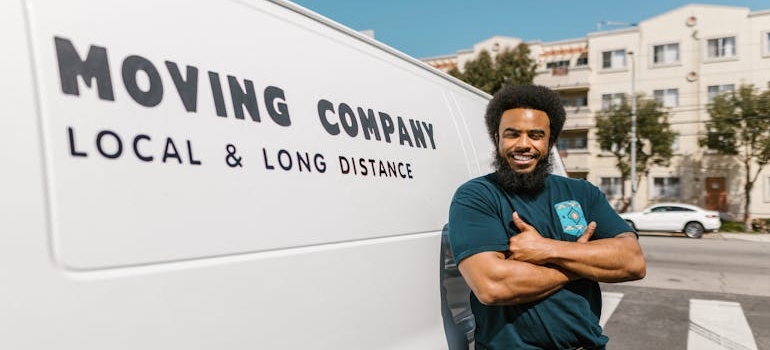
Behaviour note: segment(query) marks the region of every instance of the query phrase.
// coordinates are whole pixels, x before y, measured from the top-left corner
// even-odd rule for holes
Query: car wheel
[[[687,237],[694,238],[701,238],[704,231],[704,227],[701,224],[697,222],[690,222],[685,225],[684,230],[684,231],[687,236]]]
[[[636,231],[636,229],[633,222],[630,220],[625,220],[628,225],[631,226],[632,229]]]

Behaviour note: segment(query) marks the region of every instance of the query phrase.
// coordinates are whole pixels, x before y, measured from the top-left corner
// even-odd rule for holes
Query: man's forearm
[[[487,305],[509,305],[518,304],[540,300],[562,288],[565,284],[581,277],[560,266],[542,266],[514,260],[505,260],[501,253],[499,257],[495,257],[494,266],[478,264],[474,260],[475,256],[469,257],[470,261],[462,261],[458,267],[479,301]],[[482,270],[478,268],[485,266]]]
[[[558,291],[571,281],[582,277],[563,267],[557,265],[541,266],[528,263],[515,262],[520,265],[514,268],[513,276],[504,280],[508,290],[512,292],[511,296],[496,303],[496,305],[509,305],[525,303],[540,300]]]
[[[553,241],[553,256],[548,259],[548,263],[555,264],[581,276],[595,281],[606,282],[620,282],[641,279],[646,275],[646,266],[641,248],[634,234],[629,232],[613,238],[595,240],[584,243],[579,243],[559,241]]]

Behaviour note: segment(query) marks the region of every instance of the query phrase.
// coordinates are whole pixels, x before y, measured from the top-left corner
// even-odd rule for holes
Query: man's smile
[[[539,154],[535,153],[525,153],[515,152],[510,154],[509,152],[508,157],[513,164],[511,164],[513,167],[514,163],[517,166],[526,166],[532,163],[532,162],[536,162],[539,158]]]

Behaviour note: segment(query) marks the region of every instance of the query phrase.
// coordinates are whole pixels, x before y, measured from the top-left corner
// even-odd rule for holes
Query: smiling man
[[[449,240],[459,269],[471,290],[471,307],[476,321],[475,342],[477,349],[604,349],[608,340],[599,323],[601,308],[601,294],[598,282],[620,282],[644,278],[646,271],[645,261],[636,235],[628,224],[616,214],[597,187],[583,180],[551,175],[549,151],[556,141],[566,118],[566,113],[557,94],[545,87],[533,85],[506,86],[496,93],[487,108],[485,119],[490,138],[496,146],[495,159],[496,172],[466,182],[456,191],[451,204],[449,216]]]

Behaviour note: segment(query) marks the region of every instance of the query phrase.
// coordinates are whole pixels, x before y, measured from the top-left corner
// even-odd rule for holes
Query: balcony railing
[[[552,75],[554,76],[558,76],[567,75],[569,72],[569,68],[564,66],[560,67],[556,67],[552,68]]]
[[[538,70],[534,80],[535,84],[543,85],[556,90],[571,89],[579,88],[582,89],[588,89],[590,85],[589,83],[590,79],[591,71],[588,66],[577,66],[575,67],[562,66]]]

